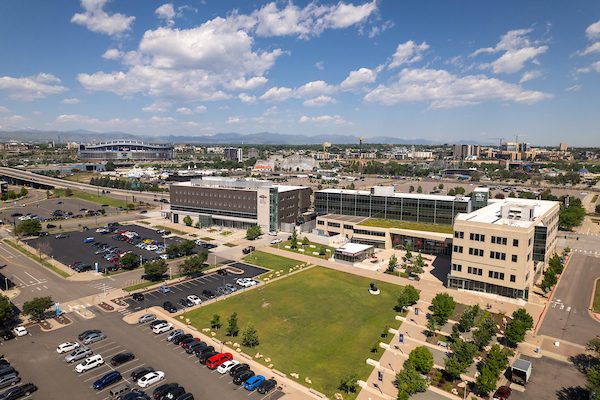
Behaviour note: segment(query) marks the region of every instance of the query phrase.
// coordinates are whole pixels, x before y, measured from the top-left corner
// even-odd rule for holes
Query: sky
[[[458,141],[493,142],[518,138],[534,145],[600,145],[600,1],[456,1],[401,0],[281,1],[186,0],[169,2],[150,0],[3,0],[0,4],[0,129],[121,131],[135,134],[200,136],[224,132],[254,133],[265,132],[309,135],[336,134],[370,138],[385,136],[407,139],[425,139],[447,143]]]

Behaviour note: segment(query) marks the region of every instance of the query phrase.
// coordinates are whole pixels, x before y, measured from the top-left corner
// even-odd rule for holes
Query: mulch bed
[[[114,307],[104,302],[101,303],[97,305],[99,306],[99,307],[106,311],[114,311]]]
[[[43,321],[38,322],[39,325],[42,329],[47,330],[51,329],[52,325],[47,321],[45,320],[41,320]]]
[[[62,315],[60,316],[52,318],[58,323],[62,325],[68,325],[72,323],[68,316],[64,315]]]

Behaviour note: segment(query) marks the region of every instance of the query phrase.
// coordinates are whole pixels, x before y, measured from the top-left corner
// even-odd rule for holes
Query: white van
[[[97,354],[87,358],[81,363],[77,365],[75,369],[79,373],[85,372],[101,365],[105,363],[101,355]]]
[[[128,384],[124,384],[113,388],[109,391],[109,396],[110,394],[111,399],[119,400],[126,394],[130,392],[131,392],[131,388]]]

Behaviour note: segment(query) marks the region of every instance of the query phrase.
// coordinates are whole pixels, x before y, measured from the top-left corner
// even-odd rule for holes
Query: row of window
[[[488,273],[488,277],[494,279],[501,280],[505,280],[505,275],[503,272],[493,271],[489,270]],[[474,275],[483,276],[483,268],[473,267],[469,266],[467,269],[467,273]],[[462,272],[462,265],[458,264],[452,263],[451,267],[452,271]],[[516,282],[516,275],[512,274],[510,276],[510,282]]]
[[[484,250],[482,249],[473,248],[469,248],[469,255],[473,255],[483,257],[484,255]]]
[[[506,253],[502,252],[492,251],[490,251],[490,257],[491,259],[502,260],[506,260]]]
[[[507,245],[507,239],[506,237],[492,236],[491,237],[491,242],[492,244]],[[518,239],[517,242],[518,244]],[[514,240],[513,243],[514,245]]]
[[[495,236],[491,236],[491,244],[507,245],[508,241],[506,237]],[[485,242],[485,235],[477,233],[470,233],[469,236],[470,240],[473,241]],[[464,239],[464,231],[454,231],[454,238],[459,239]],[[513,239],[512,244],[515,248],[519,246],[519,239]]]
[[[470,240],[475,241],[485,242],[485,235],[476,233],[470,233]]]

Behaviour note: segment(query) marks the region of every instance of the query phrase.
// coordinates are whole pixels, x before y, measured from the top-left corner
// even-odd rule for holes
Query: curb
[[[548,305],[552,300],[557,289],[563,277],[564,276],[569,265],[573,254],[574,253],[570,252],[568,258],[564,264],[563,270],[557,282],[550,293],[548,300],[544,306],[544,307],[533,330],[533,335],[537,335],[539,327],[541,326],[541,323],[545,317],[546,311],[547,313]]]

